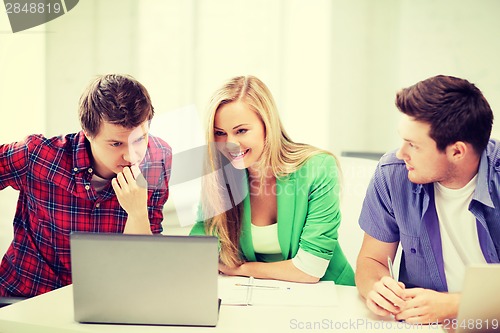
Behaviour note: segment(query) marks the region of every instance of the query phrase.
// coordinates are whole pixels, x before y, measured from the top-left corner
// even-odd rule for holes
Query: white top
[[[274,254],[281,253],[281,250],[278,239],[278,230],[277,223],[273,223],[273,224],[265,226],[257,226],[251,223],[251,228],[253,245],[254,251],[258,253],[265,254]]]
[[[255,252],[261,254],[281,254],[281,250],[278,238],[278,222],[267,226],[257,226],[251,223],[252,241]],[[324,275],[329,264],[328,260],[315,256],[299,248],[296,256],[292,259],[292,263],[300,270],[312,276],[320,278]]]
[[[449,189],[438,183],[434,183],[435,200],[435,204],[439,222],[443,254],[444,265],[444,269],[449,292],[460,292],[462,289],[466,266],[471,264],[486,263],[485,259],[481,249],[478,237],[476,219],[468,209],[476,187],[477,181],[477,175],[466,185],[460,189]]]

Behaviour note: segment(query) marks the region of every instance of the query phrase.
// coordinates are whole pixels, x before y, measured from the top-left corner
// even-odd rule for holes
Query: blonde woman
[[[239,76],[231,79],[214,93],[208,108],[208,150],[206,175],[203,180],[202,201],[198,221],[191,231],[191,235],[213,234],[218,236],[220,243],[220,258],[219,271],[225,274],[310,283],[314,283],[320,280],[332,280],[339,284],[354,285],[354,274],[338,243],[338,230],[341,219],[339,207],[339,176],[335,157],[329,152],[308,145],[293,142],[283,128],[271,93],[263,82],[252,76]]]

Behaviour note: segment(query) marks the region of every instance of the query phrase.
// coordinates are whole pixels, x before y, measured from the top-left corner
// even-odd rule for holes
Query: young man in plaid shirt
[[[41,135],[31,135],[19,142],[0,145],[0,189],[10,186],[20,192],[14,220],[14,239],[0,263],[0,296],[18,296],[29,297],[44,293],[71,283],[69,235],[72,231],[155,234],[162,231],[163,207],[168,197],[168,183],[171,165],[171,149],[166,142],[149,134],[149,126],[154,113],[149,94],[143,85],[130,76],[118,75],[104,75],[95,79],[81,96],[79,110],[82,131],[64,136],[48,138]]]

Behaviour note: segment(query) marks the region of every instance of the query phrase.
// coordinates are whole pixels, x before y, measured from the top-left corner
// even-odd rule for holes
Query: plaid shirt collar
[[[82,171],[86,171],[90,168],[92,168],[90,156],[89,151],[90,153],[90,145],[83,132],[81,131],[75,135],[73,141],[73,152],[74,150],[73,159],[73,175]]]

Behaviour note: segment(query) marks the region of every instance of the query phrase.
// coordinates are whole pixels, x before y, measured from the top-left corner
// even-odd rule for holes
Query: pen
[[[388,256],[387,259],[388,267],[390,275],[391,278],[395,280],[395,277],[393,269],[393,264],[390,256]]]
[[[278,289],[281,289],[281,287],[277,286],[270,286],[260,285],[246,284],[236,283],[235,286],[253,287],[258,288]]]
[[[251,305],[252,298],[253,288],[247,288],[246,301],[246,305]],[[248,283],[249,285],[253,285],[253,280],[255,279],[251,276],[250,275]]]

